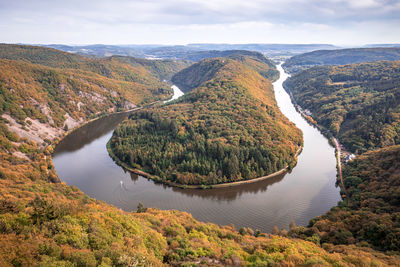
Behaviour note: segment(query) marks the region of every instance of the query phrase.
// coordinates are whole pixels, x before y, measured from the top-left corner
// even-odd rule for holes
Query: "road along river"
[[[306,225],[310,219],[326,212],[340,200],[339,189],[335,187],[336,175],[336,162],[334,148],[329,145],[328,141],[319,131],[308,124],[295,109],[292,104],[289,96],[282,87],[282,83],[288,76],[279,65],[280,79],[273,84],[277,101],[282,112],[303,131],[304,139],[304,148],[298,159],[298,163],[291,173],[283,174],[258,182],[232,187],[205,190],[197,189],[180,189],[158,184],[139,176],[126,172],[109,157],[106,148],[106,144],[112,135],[113,129],[125,118],[127,114],[116,114],[94,121],[66,136],[55,149],[53,160],[57,172],[61,180],[80,189],[91,197],[104,201],[127,211],[136,210],[138,203],[142,203],[147,207],[155,207],[161,209],[175,209],[191,213],[197,220],[222,224],[234,224],[237,229],[243,226],[258,229],[264,232],[270,232],[275,225],[281,228],[287,228],[292,219],[298,225]],[[174,92],[179,93],[174,87]]]

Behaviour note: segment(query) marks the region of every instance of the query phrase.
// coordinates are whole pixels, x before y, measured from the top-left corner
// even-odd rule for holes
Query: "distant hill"
[[[160,79],[160,80],[171,81],[172,76],[183,69],[193,64],[193,62],[186,60],[175,60],[171,59],[155,60],[154,59],[150,60],[141,58],[128,57],[124,56],[112,56],[111,59],[115,59],[119,62],[126,63],[135,67],[143,67],[149,71],[154,75]]]
[[[333,45],[327,44],[187,44],[188,47],[206,50],[244,50],[255,51],[267,54],[286,53],[290,53],[294,54],[303,53],[316,50],[322,50],[337,49],[338,47]]]
[[[303,108],[311,110],[313,119],[330,130],[349,149],[354,152],[360,153],[370,150],[391,145],[400,144],[400,61],[385,61],[381,62],[364,63],[340,66],[321,66],[298,72],[286,81],[284,85],[293,95],[296,102]]]
[[[268,59],[264,57],[261,53],[241,50],[229,50],[225,51],[209,51],[197,52],[187,55],[188,59],[196,61],[209,58],[226,58],[233,59],[251,67],[257,71],[264,77],[271,80],[275,80],[279,77],[279,73],[276,69],[274,64]],[[173,83],[179,86],[183,91],[187,92],[203,83],[203,82],[208,80],[216,74],[223,65],[224,67],[223,61],[210,60],[206,60],[198,64],[194,65],[179,72],[172,77]]]
[[[400,47],[400,43],[396,43],[398,44],[369,44],[364,46],[364,47],[369,48],[384,47]]]
[[[47,45],[39,45],[48,48],[53,48],[59,50],[66,51],[64,52],[74,53],[86,56],[99,57],[107,57],[115,55],[136,57],[145,58],[145,50],[152,48],[153,46],[143,46],[139,45],[135,46],[128,46],[106,45],[99,44],[95,45],[88,45],[76,46],[57,44],[51,44]],[[155,48],[159,46],[154,46]]]
[[[45,48],[37,46],[14,45],[6,44],[0,44],[0,58],[15,60],[20,60],[36,64],[57,68],[70,68],[93,72],[109,78],[113,78],[134,81],[142,81],[143,79],[136,73],[142,73],[142,76],[151,75],[153,79],[165,79],[169,80],[173,74],[190,65],[192,63],[173,60],[149,60],[130,57],[124,57],[120,56],[101,58],[89,58],[79,55],[65,52],[51,48]],[[130,67],[130,71],[125,69]],[[134,72],[130,73],[133,69]]]
[[[129,119],[116,128],[110,143],[111,150],[117,158],[129,166],[145,172],[159,182],[181,185],[210,185],[251,179],[271,174],[288,166],[293,167],[296,161],[296,152],[302,143],[301,132],[280,111],[276,103],[271,82],[263,77],[256,69],[239,61],[228,58],[219,58],[215,59],[206,59],[183,70],[172,79],[179,77],[180,84],[187,85],[186,89],[192,90],[179,99],[162,107],[156,107],[132,114]],[[265,68],[270,68],[266,63]]]
[[[322,65],[340,65],[356,63],[369,62],[385,60],[400,60],[400,48],[392,48],[394,47],[387,48],[357,48],[334,50],[320,50],[302,54],[294,56],[287,60],[283,65],[286,71],[292,73],[315,66]]]
[[[208,51],[241,50],[255,51],[269,55],[283,54],[290,55],[308,52],[316,50],[321,50],[336,49],[339,47],[327,44],[199,44],[177,45],[103,45],[99,44],[95,45],[73,46],[58,44],[52,44],[43,46],[57,49],[72,53],[75,53],[87,56],[106,57],[114,55],[118,55],[145,58],[155,58],[184,59],[188,53],[203,51]]]
[[[203,51],[191,52],[185,55],[184,58],[193,61],[197,62],[207,58],[228,57],[233,58],[237,58],[245,56],[251,57],[260,61],[262,61],[268,64],[273,67],[273,63],[266,59],[264,55],[258,52],[243,50],[225,50],[221,51],[217,50],[206,50],[208,51]]]

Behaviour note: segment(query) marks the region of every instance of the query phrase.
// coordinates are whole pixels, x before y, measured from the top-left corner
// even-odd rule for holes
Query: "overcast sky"
[[[13,43],[35,43],[92,44],[96,43],[111,44],[176,44],[199,43],[327,43],[350,46],[371,43],[400,43],[400,0],[112,0],[0,0],[0,42]]]

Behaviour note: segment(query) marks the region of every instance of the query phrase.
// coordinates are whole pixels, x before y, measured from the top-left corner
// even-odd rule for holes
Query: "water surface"
[[[106,144],[112,135],[113,130],[119,122],[125,118],[127,114],[116,114],[91,123],[67,136],[56,148],[53,158],[54,164],[59,177],[69,185],[74,185],[90,196],[107,202],[127,211],[136,210],[138,203],[142,203],[147,207],[155,207],[161,209],[175,209],[191,213],[197,220],[222,224],[234,224],[237,229],[243,226],[270,232],[274,226],[287,229],[289,224],[293,219],[297,225],[306,225],[310,219],[326,212],[340,200],[339,189],[335,187],[336,173],[336,163],[334,149],[328,144],[328,140],[314,128],[307,123],[295,109],[288,95],[282,87],[282,83],[288,76],[279,65],[281,77],[274,85],[275,93],[278,104],[282,112],[303,131],[304,139],[304,148],[298,159],[298,164],[290,173],[259,182],[228,188],[202,190],[198,189],[179,189],[157,184],[152,181],[125,171],[113,162],[106,151]]]

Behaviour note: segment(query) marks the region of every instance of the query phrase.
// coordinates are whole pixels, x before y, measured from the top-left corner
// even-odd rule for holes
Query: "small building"
[[[304,112],[307,116],[311,116],[312,114],[312,113],[309,109],[305,109]]]
[[[345,158],[345,162],[347,162],[353,160],[356,156],[353,154],[348,154],[350,155],[346,155]]]

